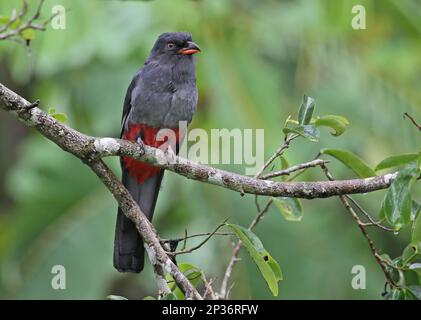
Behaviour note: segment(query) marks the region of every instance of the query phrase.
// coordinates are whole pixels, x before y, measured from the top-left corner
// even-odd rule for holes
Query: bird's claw
[[[36,108],[34,107],[39,107],[40,103],[40,101],[41,100],[37,99],[36,100],[26,107],[26,109],[30,110],[31,109]]]

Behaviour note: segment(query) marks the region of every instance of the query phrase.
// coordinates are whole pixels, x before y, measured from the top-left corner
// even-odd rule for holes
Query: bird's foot
[[[39,107],[40,103],[40,101],[41,100],[37,99],[25,108],[28,110],[30,110],[36,107]]]

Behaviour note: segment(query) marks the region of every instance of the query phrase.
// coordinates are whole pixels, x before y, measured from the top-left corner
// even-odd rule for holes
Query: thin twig
[[[260,176],[261,177],[259,178],[264,180],[276,177],[285,175],[289,175],[294,172],[306,169],[323,165],[329,163],[329,160],[316,159],[315,160],[289,167],[289,168],[282,170],[268,173],[268,174]]]
[[[190,253],[200,248],[213,237],[218,230],[224,226],[225,226],[229,218],[228,218],[224,220],[224,222],[219,225],[215,228],[213,232],[212,232],[201,242],[197,245],[189,249],[187,249],[179,251],[172,252],[168,252],[166,253],[173,256]]]
[[[28,5],[27,0],[23,0],[22,9],[21,8],[20,12],[18,16],[19,19],[23,17],[25,14],[26,16],[26,14],[28,10]]]
[[[259,178],[267,167],[277,158],[282,155],[285,150],[288,149],[291,141],[298,137],[298,135],[293,134],[285,137],[284,142],[275,152],[267,161],[258,172],[255,176],[255,178]]]
[[[34,22],[39,19],[44,2],[44,0],[40,0],[38,4],[37,8],[35,12],[27,21],[20,24],[16,29],[8,30],[11,25],[18,20],[22,20],[28,11],[28,6],[27,1],[23,1],[23,5],[21,9],[17,15],[15,9],[14,9],[10,18],[6,24],[1,27],[0,32],[0,40],[14,40],[18,36],[24,31],[30,29],[42,31],[46,31],[46,26],[51,22],[53,18],[57,16],[60,13],[58,12],[52,15],[47,19],[39,24]]]
[[[251,230],[258,224],[263,217],[264,215],[268,210],[270,206],[273,202],[273,200],[272,199],[268,199],[262,210],[258,213],[249,226],[249,228],[247,229]]]
[[[7,22],[0,28],[0,34],[5,31],[17,20],[18,16],[17,12],[16,14],[16,9],[13,9],[12,12],[11,16]],[[22,13],[19,13],[19,17],[20,15]]]
[[[387,283],[392,287],[397,287],[391,275],[388,271],[385,265],[384,260],[378,252],[375,246],[373,241],[366,230],[364,225],[354,210],[351,206],[347,199],[345,195],[340,195],[339,197],[344,206],[351,215],[356,222],[363,235],[366,239],[369,245],[370,250],[378,263],[385,276]],[[334,181],[335,179],[329,171],[327,167],[323,165],[322,169],[329,180]]]
[[[202,281],[203,281],[205,286],[205,290],[202,296],[203,296],[204,299],[208,299],[208,295],[210,300],[216,300],[216,296],[212,286],[214,279],[209,279],[209,281],[208,281],[203,273],[201,273],[202,277]]]
[[[415,120],[413,117],[406,112],[404,114],[404,119],[405,117],[405,116],[412,122],[417,129],[421,131],[421,124],[420,124],[416,121]]]
[[[219,232],[211,233],[213,232],[208,232],[206,233],[199,233],[191,235],[185,235],[185,236],[181,238],[169,239],[161,239],[161,242],[169,242],[173,241],[176,242],[184,241],[191,238],[207,236],[211,235],[218,236],[231,236],[235,235],[231,233]]]
[[[258,213],[259,212],[261,211],[261,210],[259,202],[259,199],[257,195],[254,196],[254,202]]]
[[[381,225],[380,223],[375,221],[363,207],[355,200],[350,196],[349,195],[345,195],[346,198],[351,201],[354,205],[370,222],[368,223],[361,223],[365,226],[375,226],[383,230],[390,232],[394,232],[394,230],[385,226]]]
[[[188,234],[187,227],[185,230],[184,240],[183,243],[182,250],[185,250],[187,245]]]

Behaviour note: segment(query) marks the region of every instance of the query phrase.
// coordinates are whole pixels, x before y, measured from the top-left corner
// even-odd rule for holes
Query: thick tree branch
[[[195,299],[203,299],[200,295],[184,275],[170,259],[161,245],[154,228],[127,190],[120,182],[114,174],[95,153],[92,144],[94,140],[90,137],[85,136],[62,124],[35,106],[2,85],[0,83],[0,101],[3,103],[2,108],[15,115],[28,126],[34,126],[38,131],[61,147],[62,149],[71,153],[80,159],[91,168],[109,190],[126,216],[134,222],[144,241],[144,245],[154,269],[160,294],[165,294],[170,292],[165,277],[166,272],[171,274],[177,284],[185,294],[186,298]],[[87,148],[91,148],[91,152],[87,151]],[[105,148],[103,152],[108,152]]]
[[[165,277],[166,272],[163,266],[166,266],[171,269],[175,267],[171,261],[165,253],[160,245],[159,240],[153,227],[141,211],[138,205],[128,193],[128,192],[116,177],[112,171],[104,164],[102,160],[96,160],[94,161],[86,161],[86,164],[90,167],[109,190],[117,201],[119,205],[128,218],[134,222],[145,243],[145,248],[148,253],[151,262],[153,266],[156,277],[158,288],[160,294],[166,294],[171,292],[167,284]],[[182,273],[178,269],[174,272]],[[187,281],[189,285],[191,284]]]
[[[109,156],[127,156],[174,172],[185,177],[240,192],[259,195],[291,197],[311,199],[316,198],[323,198],[345,194],[366,193],[382,189],[388,188],[396,176],[397,172],[364,179],[326,181],[296,182],[279,182],[268,180],[263,180],[245,176],[200,164],[177,156],[170,148],[163,151],[149,146],[124,140],[112,138],[97,138],[80,133],[56,120],[37,107],[32,108],[30,103],[0,83],[0,99],[3,109],[13,114],[27,125],[34,127],[47,138],[54,142],[64,150],[73,154],[82,159],[97,159]]]

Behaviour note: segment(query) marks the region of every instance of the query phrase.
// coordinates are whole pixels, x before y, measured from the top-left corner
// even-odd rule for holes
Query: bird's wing
[[[131,102],[133,89],[134,89],[137,83],[140,76],[140,71],[136,73],[136,74],[133,78],[128,88],[125,96],[123,110],[121,124],[120,138],[122,138],[125,128],[127,128],[127,123],[128,115],[129,115],[132,108],[132,104]]]

